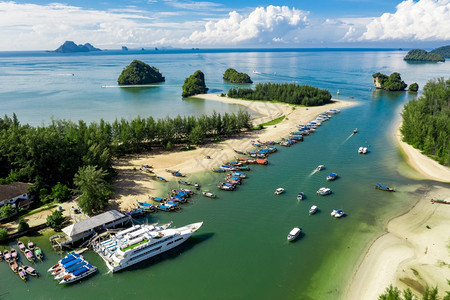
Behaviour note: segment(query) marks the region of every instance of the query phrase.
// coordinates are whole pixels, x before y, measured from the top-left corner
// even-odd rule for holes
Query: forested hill
[[[285,83],[281,84],[277,83],[258,83],[255,87],[255,89],[245,88],[231,88],[228,92],[228,97],[233,98],[239,98],[249,100],[277,101],[292,104],[298,104],[306,106],[317,106],[326,104],[331,102],[331,95],[329,91],[306,85],[297,85],[293,83]]]
[[[437,53],[427,52],[426,50],[420,49],[413,49],[408,52],[408,53],[404,58],[405,61],[418,62],[443,62],[445,61],[444,57]]]
[[[440,55],[445,58],[450,58],[450,44],[449,46],[445,46],[437,48],[431,51],[431,53],[439,54]]]
[[[424,87],[423,95],[416,100],[412,100],[405,105],[402,114],[403,121],[401,131],[405,142],[420,150],[425,154],[433,158],[443,165],[450,166],[450,79],[444,80],[444,77],[439,79],[429,81]]]

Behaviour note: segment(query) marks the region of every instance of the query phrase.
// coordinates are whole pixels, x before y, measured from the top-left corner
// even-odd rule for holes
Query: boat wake
[[[355,136],[355,133],[351,133],[344,141],[342,144],[343,144],[349,140],[354,134]]]
[[[316,169],[314,169],[309,175],[309,177],[313,175],[317,172],[319,171]]]

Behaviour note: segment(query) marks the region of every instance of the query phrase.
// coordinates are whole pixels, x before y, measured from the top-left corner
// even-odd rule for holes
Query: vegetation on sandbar
[[[436,80],[430,80],[424,87],[423,95],[417,99],[409,102],[404,106],[402,114],[403,122],[400,130],[403,136],[403,141],[422,151],[425,154],[433,158],[443,165],[450,166],[450,159],[449,155],[450,151],[450,78],[446,82],[443,77]]]
[[[293,83],[285,83],[281,84],[275,83],[258,83],[255,87],[255,89],[247,88],[231,88],[228,92],[228,97],[233,98],[239,98],[249,100],[276,101],[293,104],[308,106],[317,106],[331,103],[331,95],[329,91],[306,85],[297,85]]]
[[[239,72],[232,68],[228,68],[224,73],[223,75],[223,79],[228,81],[232,83],[252,83],[252,81],[249,75],[248,74]]]

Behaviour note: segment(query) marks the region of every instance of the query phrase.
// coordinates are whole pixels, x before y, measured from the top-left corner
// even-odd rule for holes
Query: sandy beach
[[[178,170],[187,175],[186,180],[195,174],[211,170],[236,157],[235,150],[247,151],[253,148],[253,141],[262,141],[279,140],[295,130],[297,124],[304,124],[316,118],[316,116],[332,108],[340,109],[357,104],[354,102],[337,100],[328,105],[315,107],[306,107],[292,106],[288,104],[240,100],[220,96],[216,94],[204,94],[195,96],[210,101],[218,101],[231,104],[240,104],[243,109],[255,111],[260,117],[253,120],[253,125],[264,123],[284,115],[285,119],[276,125],[269,126],[265,129],[246,132],[237,137],[217,143],[210,143],[202,145],[191,151],[174,151],[156,150],[146,153],[124,157],[116,161],[114,167],[119,172],[114,184],[115,190],[115,196],[112,202],[114,207],[124,210],[134,207],[138,201],[148,201],[148,196],[156,196],[155,177],[138,169],[144,164],[152,166],[155,174],[174,181],[178,179],[169,174],[165,169]]]
[[[430,200],[436,198],[450,201],[450,185],[432,185],[425,194],[412,209],[404,214],[389,221],[386,228],[386,233],[375,240],[369,247],[355,273],[345,299],[376,299],[391,284],[401,289],[409,288],[417,295],[423,293],[426,285],[432,287],[437,286],[442,297],[450,288],[447,283],[447,279],[450,279],[450,238],[450,205],[436,203],[432,204]],[[395,135],[400,148],[405,154],[408,162],[423,178],[444,182],[449,182],[450,176],[449,168],[440,165],[409,145],[401,141],[401,136],[398,128]]]

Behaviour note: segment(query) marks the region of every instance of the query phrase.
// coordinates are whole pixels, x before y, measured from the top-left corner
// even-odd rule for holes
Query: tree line
[[[34,183],[30,191],[42,200],[53,200],[63,194],[61,185],[71,188],[77,187],[81,192],[88,179],[95,175],[110,182],[114,174],[112,163],[113,157],[145,150],[149,150],[153,147],[163,147],[170,148],[177,143],[201,144],[207,137],[220,137],[238,133],[243,129],[252,127],[250,113],[241,111],[237,113],[227,113],[221,114],[214,112],[211,116],[204,115],[197,117],[192,116],[158,119],[137,117],[130,121],[124,119],[116,120],[111,123],[102,120],[88,124],[83,121],[74,122],[65,120],[53,120],[49,126],[36,127],[20,124],[15,114],[11,117],[6,115],[0,119],[0,184],[15,181],[20,181]],[[105,198],[111,192],[107,189],[100,196]],[[98,189],[92,192],[102,192]],[[94,210],[99,208],[94,206]]]
[[[450,78],[446,82],[443,77],[438,79],[428,81],[424,88],[423,95],[417,99],[409,102],[404,106],[402,114],[403,122],[400,130],[403,136],[403,140],[407,143],[420,150],[425,154],[431,156],[443,165],[450,166],[450,159],[449,155],[450,151]]]
[[[250,100],[254,100],[277,101],[292,104],[298,104],[306,106],[317,106],[326,104],[331,102],[331,95],[329,91],[306,85],[297,85],[293,83],[282,83],[284,84],[270,83],[260,83],[256,84],[255,89],[247,88],[231,88],[228,92],[228,97],[233,98],[240,98]]]

